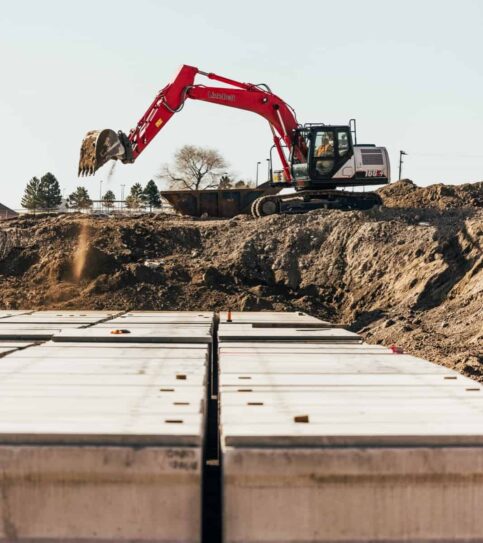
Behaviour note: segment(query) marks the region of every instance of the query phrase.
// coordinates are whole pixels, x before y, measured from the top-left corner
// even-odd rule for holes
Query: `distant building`
[[[19,214],[0,203],[0,220],[8,219],[17,217]]]

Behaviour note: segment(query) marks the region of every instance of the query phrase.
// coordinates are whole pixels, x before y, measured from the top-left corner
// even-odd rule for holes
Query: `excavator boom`
[[[293,134],[298,125],[294,111],[281,99],[270,91],[266,86],[243,83],[214,74],[204,72],[195,67],[184,65],[172,82],[161,90],[136,125],[127,136],[121,132],[117,133],[109,129],[87,132],[82,144],[79,165],[79,175],[92,175],[109,160],[120,160],[125,163],[134,162],[175,113],[182,109],[187,98],[250,111],[263,116],[269,123],[272,132],[274,143],[279,155],[286,179],[291,179],[290,168],[282,146],[292,147]],[[211,87],[193,84],[198,73],[229,87]],[[304,160],[306,151],[302,142],[298,145],[295,141],[295,151],[300,160]]]

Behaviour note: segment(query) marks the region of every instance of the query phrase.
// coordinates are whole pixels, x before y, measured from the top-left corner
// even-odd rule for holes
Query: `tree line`
[[[58,209],[62,203],[62,198],[60,186],[57,179],[52,173],[49,172],[40,178],[34,177],[28,182],[21,203],[22,207],[33,211],[38,210],[49,211]],[[150,180],[143,189],[141,183],[136,183],[131,187],[129,195],[125,199],[125,206],[130,209],[144,209],[149,208],[150,211],[160,208],[162,204],[158,187],[154,181]],[[85,210],[91,208],[93,204],[92,200],[87,189],[82,186],[78,186],[66,199],[65,204],[68,209]],[[115,206],[116,196],[112,190],[107,190],[102,199],[102,204],[108,211]]]
[[[171,189],[184,190],[201,190],[212,189],[247,188],[252,184],[241,180],[235,181],[233,176],[227,171],[228,165],[226,161],[217,150],[189,145],[185,145],[176,152],[170,165],[164,164],[157,178],[166,183]],[[62,196],[60,187],[56,177],[49,172],[39,178],[34,177],[28,182],[21,203],[24,208],[31,210],[56,210],[62,203]],[[159,190],[154,180],[150,180],[144,188],[139,182],[134,184],[124,202],[128,209],[147,209],[151,210],[162,207]],[[92,208],[93,202],[86,187],[79,186],[66,199],[65,204],[67,208],[80,210]],[[101,200],[103,207],[109,210],[115,206],[116,196],[111,189],[106,191]]]

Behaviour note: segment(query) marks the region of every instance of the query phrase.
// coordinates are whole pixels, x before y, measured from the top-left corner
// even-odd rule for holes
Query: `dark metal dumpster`
[[[160,192],[161,196],[167,200],[173,207],[178,212],[182,214],[199,217],[205,214],[211,217],[216,217],[229,218],[241,214],[249,214],[251,205],[255,199],[261,196],[278,193],[281,189],[277,187],[272,187],[267,183],[254,188],[242,188],[189,191],[191,190],[163,191]]]

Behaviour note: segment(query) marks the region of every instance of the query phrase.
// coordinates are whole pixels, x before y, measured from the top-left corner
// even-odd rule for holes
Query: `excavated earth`
[[[386,206],[368,212],[314,211],[304,215],[272,216],[256,220],[246,216],[239,216],[229,220],[195,219],[160,214],[137,217],[95,217],[76,214],[36,217],[31,216],[0,222],[0,308],[194,310],[299,310],[345,325],[362,334],[368,342],[401,346],[405,351],[454,368],[483,382],[483,183],[456,186],[436,185],[420,189],[409,181],[401,181],[379,190]]]

